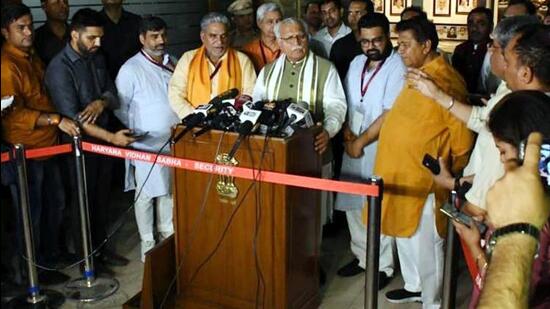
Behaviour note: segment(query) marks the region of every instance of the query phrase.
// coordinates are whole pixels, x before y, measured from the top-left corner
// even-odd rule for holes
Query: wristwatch
[[[538,228],[530,224],[526,223],[515,223],[499,228],[493,232],[490,238],[486,247],[486,254],[490,257],[498,241],[498,239],[506,235],[514,233],[526,234],[532,236],[536,240],[537,244],[537,248],[535,258],[538,253],[539,239],[540,232]]]

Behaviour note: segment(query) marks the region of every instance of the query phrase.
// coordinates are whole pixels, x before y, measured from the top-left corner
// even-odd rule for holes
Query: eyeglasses
[[[371,45],[371,44],[375,46],[381,46],[385,39],[384,37],[378,37],[371,40],[366,39],[362,39],[359,41],[361,45]]]
[[[283,37],[285,38],[281,37],[280,39],[288,43],[294,40],[298,41],[296,42],[301,42],[305,40],[307,37],[307,35],[302,33],[303,34],[292,35],[294,36]]]

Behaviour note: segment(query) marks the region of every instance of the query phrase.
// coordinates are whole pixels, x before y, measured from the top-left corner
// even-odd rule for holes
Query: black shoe
[[[97,259],[106,265],[113,266],[126,266],[129,262],[129,260],[124,257],[117,254],[113,252],[107,251],[105,250],[99,255]]]
[[[398,290],[393,290],[386,293],[386,298],[389,302],[394,303],[400,303],[417,302],[421,302],[421,292],[411,292],[404,289],[396,289]]]
[[[337,271],[337,274],[342,277],[350,277],[364,272],[365,271],[363,268],[359,267],[359,261],[358,259],[354,259],[354,260],[342,267]]]
[[[45,285],[56,285],[61,284],[67,282],[70,278],[70,277],[58,271],[43,271],[38,273],[38,280],[40,284]]]
[[[394,278],[392,277],[388,277],[386,273],[384,272],[379,272],[379,274],[378,289],[380,290],[384,289],[391,281]]]

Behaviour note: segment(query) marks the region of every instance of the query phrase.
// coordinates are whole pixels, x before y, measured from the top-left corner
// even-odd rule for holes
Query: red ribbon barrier
[[[379,197],[379,187],[375,185],[371,185],[310,177],[267,171],[262,170],[258,176],[258,171],[249,168],[237,167],[222,165],[206,162],[179,158],[163,155],[159,155],[156,164],[193,171],[207,173],[229,176],[278,184],[328,191],[347,193],[361,195],[367,195],[375,197]],[[148,162],[153,163],[155,160],[155,154],[115,147],[82,142],[83,150],[94,153],[114,157]]]
[[[375,185],[371,185],[310,177],[261,170],[261,173],[250,168],[237,167],[179,158],[163,155],[159,155],[156,164],[198,172],[209,173],[246,179],[285,185],[321,190],[361,195],[367,195],[375,197],[379,197],[379,187]],[[83,150],[94,153],[108,156],[154,163],[156,154],[110,146],[82,142]],[[26,159],[46,157],[72,152],[72,144],[65,144],[56,146],[26,150]],[[1,163],[6,162],[10,160],[9,152],[5,152],[1,154]]]
[[[25,151],[25,156],[27,159],[38,158],[57,155],[59,154],[68,153],[72,151],[72,144],[64,144],[60,145],[48,147],[34,149],[30,149]],[[10,160],[10,156],[8,152],[1,153],[1,161],[2,163],[6,162]]]
[[[6,162],[10,160],[10,157],[8,152],[5,152],[1,154],[1,161],[2,163]]]
[[[63,144],[63,145],[34,149],[26,150],[25,155],[27,159],[44,157],[49,156],[66,153],[72,152],[72,145],[70,144]]]

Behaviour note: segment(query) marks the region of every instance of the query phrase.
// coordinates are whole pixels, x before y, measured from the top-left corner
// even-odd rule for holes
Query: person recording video
[[[549,251],[550,245],[550,224],[548,220],[548,208],[544,215],[535,216],[527,209],[523,209],[519,206],[533,203],[549,208],[550,203],[548,191],[545,193],[540,175],[535,175],[538,182],[529,183],[533,188],[527,187],[527,183],[522,180],[518,181],[509,192],[499,189],[499,182],[488,196],[488,212],[486,216],[475,216],[473,220],[484,221],[488,224],[490,231],[484,236],[488,241],[496,230],[512,223],[521,222],[529,223],[540,229],[540,249],[538,257],[535,259],[531,279],[532,290],[528,297],[531,308],[544,304],[550,305],[550,298],[547,292],[550,287],[550,274],[543,269],[550,261]],[[520,144],[533,132],[540,132],[547,142],[550,135],[550,98],[542,92],[525,90],[512,93],[504,97],[494,108],[490,115],[488,126],[495,140],[496,147],[500,150],[500,160],[505,165],[506,174],[517,169],[519,162]],[[475,259],[479,272],[478,277],[475,282],[470,308],[476,307],[479,299],[479,292],[483,288],[489,260],[480,244],[481,236],[475,225],[468,226],[454,221],[453,223],[460,237],[464,240]],[[530,196],[515,205],[510,201],[516,200],[518,196],[523,196],[527,191]],[[503,199],[504,196],[509,196],[510,200]],[[495,200],[504,201],[497,204]],[[539,158],[535,164],[539,166]],[[525,274],[527,281],[529,276]],[[518,249],[509,249],[513,251]]]

